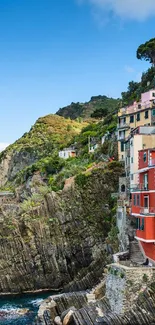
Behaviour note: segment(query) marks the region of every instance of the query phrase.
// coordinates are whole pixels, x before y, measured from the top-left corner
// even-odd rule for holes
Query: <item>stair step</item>
[[[93,301],[95,301],[95,294],[89,293],[91,294],[88,294],[86,295],[88,302]]]
[[[130,254],[130,258],[133,263],[142,264],[144,262],[144,258],[139,246],[139,245],[137,241],[133,241],[131,242],[130,243],[130,250],[129,248]]]

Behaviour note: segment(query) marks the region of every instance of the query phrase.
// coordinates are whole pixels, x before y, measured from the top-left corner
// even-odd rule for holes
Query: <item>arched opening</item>
[[[121,192],[125,192],[125,186],[124,183],[121,187]]]

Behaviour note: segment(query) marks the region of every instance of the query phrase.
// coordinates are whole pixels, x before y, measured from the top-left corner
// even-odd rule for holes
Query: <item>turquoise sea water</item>
[[[5,296],[0,297],[0,325],[33,325],[40,304],[42,300],[53,294],[53,292],[43,292],[45,293],[29,294],[22,295],[16,296]],[[22,316],[18,315],[18,310],[24,309],[22,308],[26,308],[30,311],[28,313]]]

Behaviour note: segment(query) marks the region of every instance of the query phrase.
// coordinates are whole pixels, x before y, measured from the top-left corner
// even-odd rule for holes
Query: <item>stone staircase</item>
[[[87,293],[86,295],[88,303],[93,302],[95,302],[96,301],[95,296],[95,294],[91,293]]]
[[[130,258],[131,262],[138,264],[143,264],[145,261],[145,259],[140,249],[138,242],[135,240],[131,241],[130,244],[129,248]]]

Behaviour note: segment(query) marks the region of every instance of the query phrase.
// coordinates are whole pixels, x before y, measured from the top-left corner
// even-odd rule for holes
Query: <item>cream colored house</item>
[[[135,129],[131,132],[130,138],[126,141],[125,146],[125,163],[126,177],[129,177],[129,181],[128,183],[130,187],[130,189],[135,188],[139,181],[138,166],[138,151],[146,148],[155,148],[155,126],[142,126]]]
[[[118,156],[120,161],[124,161],[125,159],[125,145],[124,145],[126,140],[130,134],[131,131],[139,126],[144,126],[155,125],[155,89],[142,94],[141,97],[141,101],[139,102],[134,102],[134,104],[130,106],[123,108],[121,108],[118,114],[118,124],[117,128],[118,132]]]

